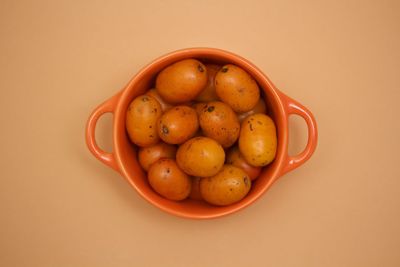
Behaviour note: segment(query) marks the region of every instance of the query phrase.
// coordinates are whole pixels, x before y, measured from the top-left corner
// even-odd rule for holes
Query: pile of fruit
[[[220,206],[229,205],[239,201],[247,195],[251,188],[252,181],[260,175],[262,167],[271,163],[275,157],[277,145],[276,129],[273,121],[266,113],[266,104],[260,96],[260,90],[256,81],[244,69],[231,64],[223,65],[205,64],[195,59],[185,59],[168,66],[157,75],[154,88],[150,89],[143,95],[138,96],[130,103],[126,116],[126,129],[131,141],[139,147],[138,156],[139,163],[147,174],[148,181],[153,190],[167,199],[178,201],[188,198],[205,201],[211,204]]]

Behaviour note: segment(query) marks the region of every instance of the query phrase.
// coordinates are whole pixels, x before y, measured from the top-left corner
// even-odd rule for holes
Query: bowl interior
[[[114,133],[115,147],[117,159],[121,168],[121,172],[135,189],[146,199],[159,208],[170,213],[181,216],[191,218],[210,218],[222,216],[236,211],[250,204],[261,196],[277,177],[283,152],[287,140],[286,122],[277,92],[264,74],[248,61],[238,56],[225,51],[214,49],[188,49],[175,52],[162,57],[154,61],[139,72],[129,83],[122,94],[118,108],[115,113]],[[214,63],[222,65],[228,63],[236,64],[244,69],[255,78],[259,85],[268,108],[268,113],[274,120],[276,124],[278,137],[278,145],[276,159],[269,165],[264,167],[260,177],[253,182],[252,188],[248,195],[241,201],[232,205],[223,207],[212,206],[202,201],[197,201],[188,199],[183,201],[177,202],[168,200],[162,197],[153,191],[148,184],[145,172],[142,170],[137,160],[137,147],[130,142],[125,129],[125,113],[130,102],[137,96],[142,94],[153,86],[156,75],[165,67],[175,62],[186,58],[195,58],[205,63]]]

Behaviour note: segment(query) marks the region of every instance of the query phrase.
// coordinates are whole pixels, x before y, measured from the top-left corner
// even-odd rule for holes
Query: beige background
[[[24,1],[2,0],[0,4],[0,148],[1,153],[0,186],[0,266],[351,266],[400,266],[400,179],[399,160],[400,140],[399,106],[400,92],[400,1],[208,1]],[[312,110],[319,124],[320,138],[316,153],[305,165],[284,177],[254,205],[238,213],[218,220],[196,221],[178,218],[160,211],[143,200],[117,173],[98,162],[87,150],[84,141],[84,129],[87,117],[94,107],[123,87],[140,68],[162,54],[178,49],[192,46],[206,46],[226,49],[246,57],[262,69],[280,89]],[[302,119],[291,119],[291,153],[300,152],[307,136]],[[111,115],[104,117],[98,127],[98,141],[111,151]]]

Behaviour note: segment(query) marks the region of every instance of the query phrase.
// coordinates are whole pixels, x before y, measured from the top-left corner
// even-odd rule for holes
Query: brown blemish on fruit
[[[249,126],[251,131],[253,131],[253,128],[251,122]]]
[[[221,70],[221,72],[225,73],[228,72],[228,67],[223,67]]]
[[[246,186],[249,186],[250,185],[249,180],[249,179],[246,175],[245,177],[244,175],[243,180]]]
[[[204,72],[204,70],[203,66],[199,64],[198,67],[198,69],[200,72]]]
[[[216,108],[214,106],[211,106],[206,109],[208,110],[206,111],[211,112]]]
[[[163,124],[162,129],[163,134],[168,134],[169,132],[168,128],[164,125]]]

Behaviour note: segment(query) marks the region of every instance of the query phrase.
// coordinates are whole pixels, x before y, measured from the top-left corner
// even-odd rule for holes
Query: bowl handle
[[[315,150],[317,145],[318,135],[317,126],[316,121],[312,113],[305,107],[296,101],[282,93],[281,93],[281,98],[284,104],[286,111],[287,115],[295,114],[301,116],[305,121],[307,125],[308,131],[308,139],[307,144],[305,148],[302,152],[295,156],[289,156],[286,150],[286,158],[282,169],[281,174],[282,175],[298,167],[307,161],[311,157]]]
[[[103,114],[108,113],[114,113],[117,104],[120,96],[120,92],[98,106],[92,113],[89,118],[87,122],[86,131],[86,142],[89,149],[94,156],[102,162],[117,171],[119,171],[118,165],[116,161],[113,153],[109,153],[101,149],[97,144],[95,138],[95,133],[96,125],[98,120]]]

